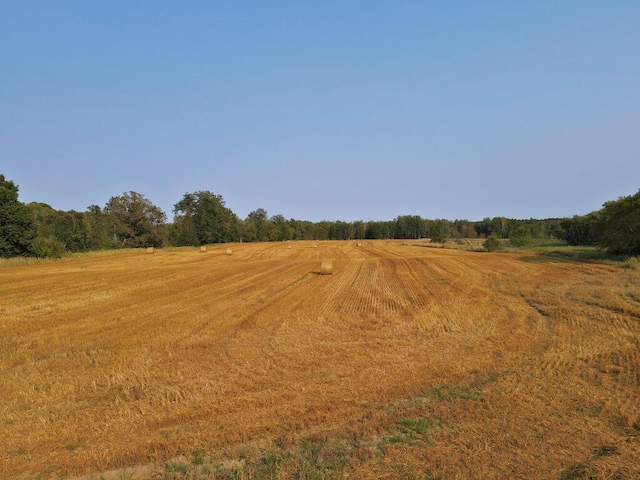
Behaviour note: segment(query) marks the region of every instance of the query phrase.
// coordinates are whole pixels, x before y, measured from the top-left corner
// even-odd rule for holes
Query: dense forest
[[[534,239],[559,239],[570,245],[600,245],[611,253],[640,254],[640,193],[605,203],[601,210],[586,215],[569,218],[531,219],[524,220],[501,217],[485,218],[481,221],[426,219],[416,215],[404,215],[388,221],[325,221],[315,222],[285,218],[280,214],[271,216],[260,207],[242,219],[227,207],[223,198],[209,191],[188,192],[173,206],[173,222],[168,222],[166,214],[142,194],[132,191],[110,198],[104,206],[91,205],[84,212],[56,210],[47,204],[34,202],[26,204],[19,201],[17,185],[0,174],[0,257],[27,256],[58,257],[70,252],[123,248],[175,246],[197,246],[217,243],[236,242],[303,240],[410,239],[428,238],[435,242],[459,238],[486,238],[509,239],[516,245],[524,245]]]

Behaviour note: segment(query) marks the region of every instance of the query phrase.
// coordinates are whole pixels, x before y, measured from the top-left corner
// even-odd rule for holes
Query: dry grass
[[[131,251],[38,263],[1,262],[0,271],[0,478],[55,478],[111,471],[105,478],[132,478],[135,465],[155,464],[138,471],[142,479],[159,472],[162,478],[222,478],[235,467],[241,478],[524,478],[533,479],[640,478],[640,272],[622,266],[575,263],[551,258],[422,248],[382,241],[355,246],[352,242],[309,242],[289,251],[278,244],[236,244],[231,258],[224,255],[226,247],[211,247],[212,255],[200,255],[196,249],[157,249],[154,255]],[[333,260],[334,275],[314,275],[320,258]]]

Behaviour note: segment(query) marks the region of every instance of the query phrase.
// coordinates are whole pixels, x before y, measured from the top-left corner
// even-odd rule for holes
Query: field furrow
[[[307,452],[316,464],[335,460],[324,476],[334,478],[566,478],[573,465],[588,465],[593,478],[638,479],[640,442],[640,273],[612,265],[574,263],[526,254],[496,254],[425,247],[423,243],[386,241],[308,242],[208,246],[207,250],[181,249],[112,252],[31,264],[0,264],[0,474],[0,478],[47,480],[93,474],[85,480],[128,478],[125,468],[152,463],[143,479],[179,458],[192,458],[200,451],[213,458],[220,475],[232,474],[223,465],[235,465],[247,479],[260,476],[269,461],[279,462],[280,478],[304,478]],[[332,275],[320,275],[321,260],[333,260]]]

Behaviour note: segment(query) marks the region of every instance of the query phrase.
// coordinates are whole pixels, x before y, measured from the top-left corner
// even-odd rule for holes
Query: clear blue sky
[[[620,196],[637,193],[640,183],[640,1],[329,1],[22,1],[0,3],[0,173],[19,184],[21,202],[42,201],[59,210],[85,210],[90,204],[105,205],[109,198],[133,190],[143,194],[172,217],[172,207],[186,193],[206,189],[223,196],[228,206],[242,218],[257,207],[290,218],[313,220],[390,220],[399,215],[416,214],[422,217],[479,220],[484,217],[545,218],[587,213]]]

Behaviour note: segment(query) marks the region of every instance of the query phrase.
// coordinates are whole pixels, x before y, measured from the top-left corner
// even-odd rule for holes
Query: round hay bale
[[[228,255],[232,255],[233,252],[231,248],[227,248],[226,250],[226,254]]]
[[[153,247],[147,247],[146,249],[146,253],[149,254],[153,254],[155,252],[155,248]]]
[[[207,251],[207,247],[205,246],[201,246],[200,248],[200,252],[205,252]]]
[[[357,247],[361,247],[362,243],[358,242],[357,245]]]
[[[332,275],[333,269],[333,261],[331,260],[322,260],[321,265],[320,273],[323,275]]]

